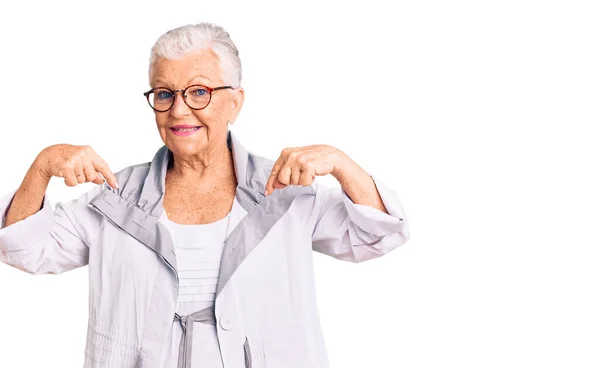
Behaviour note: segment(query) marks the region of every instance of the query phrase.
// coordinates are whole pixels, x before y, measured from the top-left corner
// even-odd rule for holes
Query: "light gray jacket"
[[[359,262],[381,256],[405,243],[409,235],[403,208],[395,192],[372,176],[389,214],[370,207],[354,203],[340,187],[327,187],[315,182],[310,186],[290,186],[276,190],[267,198],[263,192],[274,162],[247,151],[229,131],[227,143],[233,153],[235,173],[238,181],[236,197],[244,210],[224,244],[214,309],[183,318],[182,323],[188,329],[180,356],[180,366],[189,366],[191,329],[195,323],[215,323],[224,368],[302,367],[319,368],[329,366],[316,305],[312,250],[346,261]],[[105,183],[66,203],[58,202],[54,211],[46,194],[40,211],[5,228],[4,219],[16,190],[0,199],[0,261],[34,274],[58,273],[89,264],[89,318],[84,367],[132,367],[157,368],[168,343],[169,330],[172,326],[178,293],[178,276],[172,240],[167,228],[158,221],[164,210],[162,205],[167,165],[173,154],[163,145],[151,162],[130,166],[115,173],[121,188],[115,190]]]

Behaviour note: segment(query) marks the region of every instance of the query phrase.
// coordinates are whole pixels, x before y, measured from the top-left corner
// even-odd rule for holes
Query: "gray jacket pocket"
[[[252,359],[249,345],[248,338],[246,337],[244,345],[244,351],[246,368],[252,368]]]

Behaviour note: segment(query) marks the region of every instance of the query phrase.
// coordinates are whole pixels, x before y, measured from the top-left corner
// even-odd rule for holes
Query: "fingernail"
[[[115,182],[115,188],[118,189],[119,189],[119,187],[118,182]]]
[[[265,190],[264,195],[267,196],[268,194],[268,190]]]

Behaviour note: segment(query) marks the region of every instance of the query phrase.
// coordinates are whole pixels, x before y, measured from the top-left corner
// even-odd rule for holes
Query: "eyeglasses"
[[[212,88],[202,85],[191,85],[182,90],[173,90],[163,87],[154,88],[144,93],[150,106],[157,112],[166,112],[173,107],[175,99],[175,95],[177,92],[181,92],[184,101],[189,108],[196,110],[200,110],[207,107],[211,100],[212,92],[223,89],[235,89],[231,86],[223,86]]]

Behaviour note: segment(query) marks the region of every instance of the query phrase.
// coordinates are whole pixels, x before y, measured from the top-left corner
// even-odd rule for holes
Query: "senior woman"
[[[378,257],[403,244],[408,238],[408,229],[402,206],[395,192],[360,167],[339,149],[326,145],[285,148],[275,162],[247,151],[227,127],[236,121],[244,101],[244,89],[240,86],[241,66],[238,52],[228,33],[219,26],[204,23],[176,28],[161,36],[152,49],[149,68],[150,90],[144,94],[155,114],[158,131],[164,143],[150,162],[129,166],[114,174],[90,146],[55,145],[46,148],[37,156],[18,189],[1,199],[0,260],[31,274],[58,273],[89,264],[89,318],[84,367],[312,367],[328,367],[328,360],[316,306],[312,256],[312,250],[346,261],[359,262]],[[87,182],[100,184],[81,196],[66,203],[58,202],[54,211],[46,191],[51,176],[63,177],[68,187]],[[330,174],[338,180],[342,188],[331,188],[315,183],[315,176]]]

